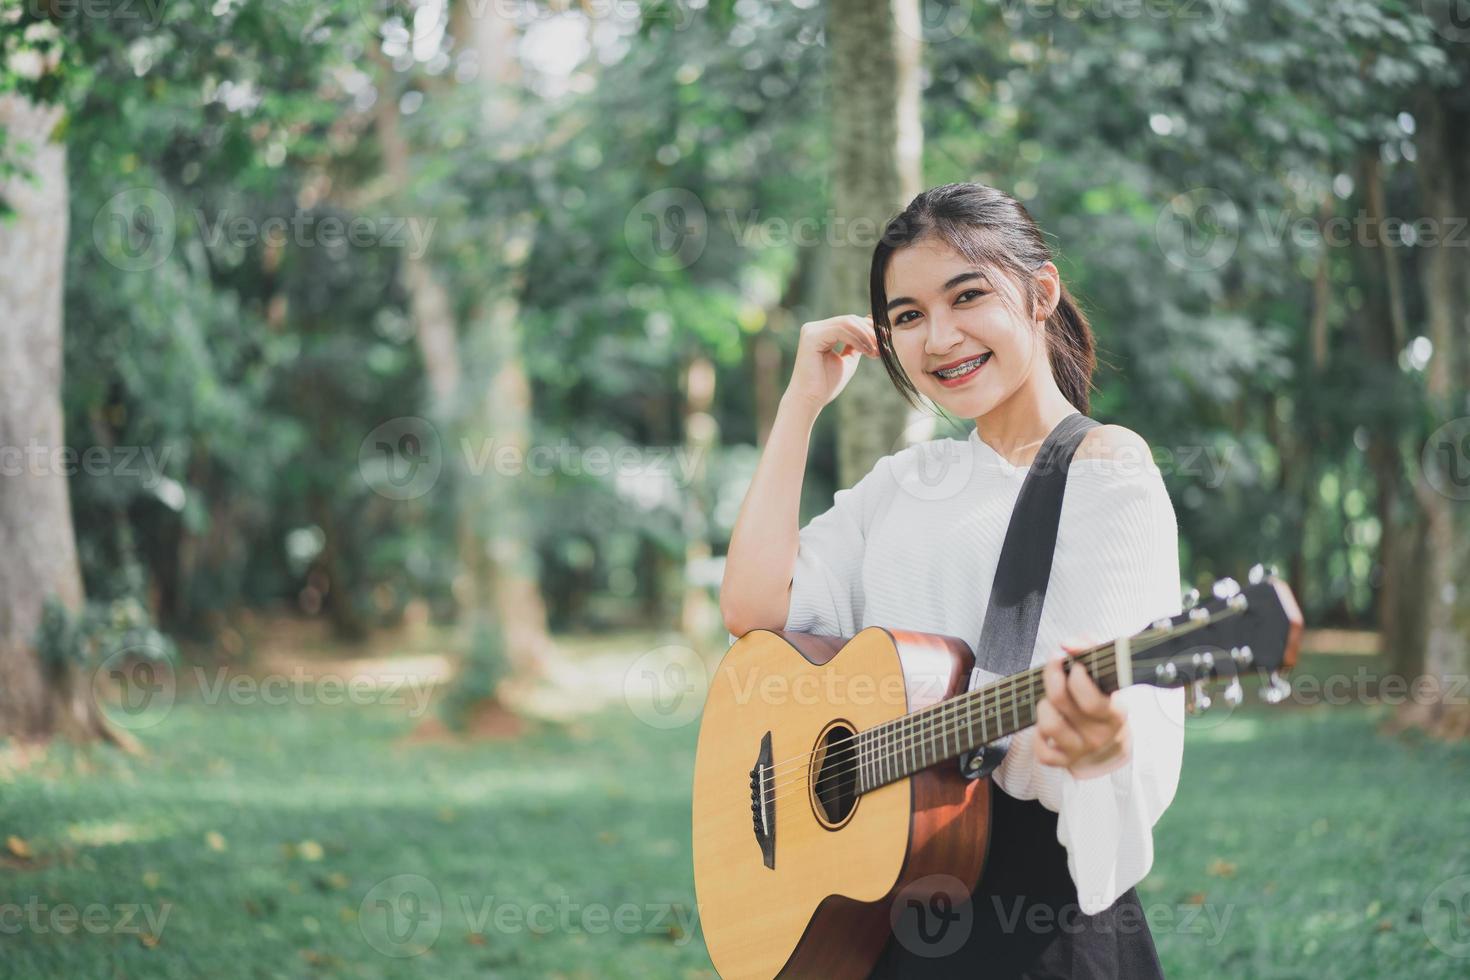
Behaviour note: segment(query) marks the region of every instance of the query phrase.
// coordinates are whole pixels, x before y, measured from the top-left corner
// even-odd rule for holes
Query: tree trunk
[[[1470,112],[1460,105],[1454,91],[1435,89],[1423,92],[1417,117],[1419,157],[1417,165],[1424,215],[1434,220],[1442,234],[1423,250],[1423,289],[1433,351],[1427,375],[1428,402],[1435,424],[1464,423],[1467,401],[1466,377],[1467,340],[1470,336],[1470,278],[1464,275],[1464,258],[1451,235],[1470,202],[1466,184],[1470,177]],[[1425,556],[1422,594],[1424,626],[1423,675],[1439,694],[1431,703],[1409,699],[1399,719],[1442,736],[1470,736],[1470,708],[1460,684],[1470,672],[1470,601],[1463,591],[1470,575],[1470,504],[1451,493],[1457,488],[1434,484],[1422,466],[1413,486],[1425,516]],[[1443,448],[1463,453],[1458,437],[1451,446],[1429,446],[1431,453]],[[1463,468],[1466,459],[1453,461]]]
[[[832,183],[834,251],[829,269],[823,316],[870,312],[868,282],[871,256],[884,227],[921,190],[920,19],[918,0],[831,0],[826,26],[832,118]],[[862,364],[838,400],[838,482],[849,487],[870,470],[878,459],[901,448],[911,411],[878,363]]]
[[[65,443],[61,390],[63,359],[63,292],[69,208],[65,146],[50,139],[63,112],[11,94],[0,96],[0,123],[10,151],[23,141],[33,149],[19,164],[37,177],[35,184],[16,177],[0,182],[0,194],[17,213],[0,225],[0,432],[0,646],[0,736],[39,738],[57,734],[84,740],[110,735],[84,674],[71,664],[43,661],[33,642],[46,598],[55,597],[71,612],[83,605],[83,594],[65,468],[58,456]]]
[[[707,638],[721,634],[721,617],[706,585],[689,581],[688,569],[708,561],[712,554],[709,536],[709,514],[713,511],[707,490],[707,458],[718,441],[718,425],[710,410],[714,399],[716,374],[713,362],[704,353],[697,353],[689,360],[684,377],[685,422],[684,445],[694,463],[690,486],[684,489],[685,510],[683,524],[685,543],[685,576],[680,626],[682,633],[691,646],[699,649]]]
[[[486,470],[461,474],[458,530],[460,566],[455,588],[470,657],[502,657],[507,661],[506,693],[512,698],[533,683],[554,651],[525,512],[526,487],[494,472],[494,454],[508,447],[524,459],[531,443],[531,391],[522,360],[518,302],[522,266],[530,250],[531,224],[516,220],[494,230],[482,245],[499,270],[462,324],[458,323],[452,298],[427,258],[404,257],[403,278],[434,403],[430,413],[444,429],[444,451],[453,462],[490,461]],[[518,82],[514,23],[502,17],[474,17],[462,3],[454,11],[454,36],[479,62],[478,80],[484,87],[483,115],[497,133],[512,132],[517,104],[511,88]],[[410,149],[400,133],[396,94],[386,90],[378,104],[376,125],[392,195],[401,202],[411,198]],[[392,80],[391,67],[379,52],[377,56],[385,90]]]
[[[529,213],[512,217],[486,236],[484,247],[496,269],[474,311],[464,335],[464,362],[490,382],[480,398],[468,398],[465,434],[476,448],[513,446],[522,460],[531,447],[532,427],[531,387],[522,356],[523,338],[518,299],[524,282],[524,266],[531,253],[535,224]],[[490,588],[479,608],[492,610],[503,630],[512,671],[507,692],[513,697],[533,684],[557,651],[550,635],[527,508],[532,489],[527,475],[514,480],[498,479],[492,474],[482,489],[474,482],[466,504],[480,512],[476,524],[488,532],[484,554]],[[494,143],[515,136],[522,103],[520,63],[516,53],[517,27],[512,17],[476,15],[468,3],[455,4],[454,36],[474,50],[479,66],[478,81],[482,89],[482,113]]]

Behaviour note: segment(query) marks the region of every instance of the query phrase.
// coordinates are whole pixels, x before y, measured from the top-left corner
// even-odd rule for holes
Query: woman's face
[[[1043,320],[1055,306],[1060,289],[1055,266],[1048,261],[1035,272],[1044,295],[1031,319],[1018,314],[1025,309],[1024,299],[1008,281],[993,282],[944,242],[929,237],[898,250],[891,256],[885,278],[892,345],[900,364],[917,389],[944,410],[959,417],[980,418],[1023,386],[1035,368],[1049,371],[1044,342]],[[987,354],[982,365],[948,382],[934,371]],[[996,289],[1006,290],[1014,305],[1008,307]]]

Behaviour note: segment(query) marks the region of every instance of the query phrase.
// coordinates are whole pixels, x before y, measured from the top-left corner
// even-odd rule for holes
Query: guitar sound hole
[[[857,780],[858,772],[856,748],[857,743],[852,729],[840,724],[834,724],[825,731],[819,741],[816,754],[819,760],[812,785],[813,806],[820,821],[831,827],[843,824],[851,814],[857,801]]]

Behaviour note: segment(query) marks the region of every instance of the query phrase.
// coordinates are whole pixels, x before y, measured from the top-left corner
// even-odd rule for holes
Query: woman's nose
[[[929,316],[925,347],[927,353],[934,355],[942,354],[952,349],[960,338],[960,333],[957,322],[948,314],[943,313]]]

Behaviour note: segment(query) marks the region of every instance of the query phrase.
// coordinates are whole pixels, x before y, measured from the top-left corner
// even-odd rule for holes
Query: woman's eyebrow
[[[986,275],[976,269],[958,274],[946,282],[941,288],[941,292],[945,292],[964,282],[977,279],[984,280]],[[909,297],[897,297],[888,303],[886,309],[890,311],[899,306],[909,304],[917,305],[916,301]]]

